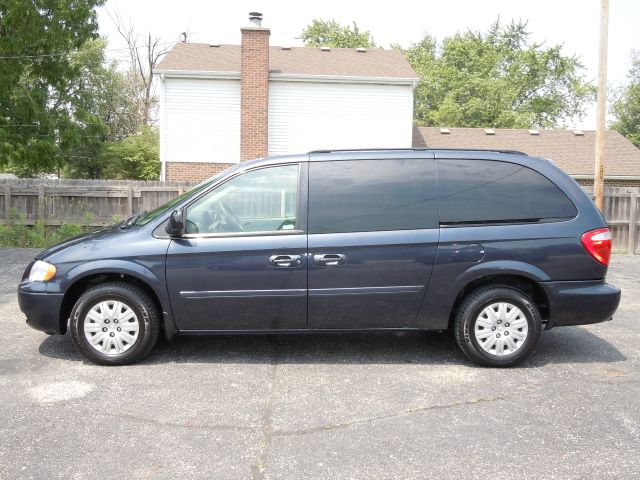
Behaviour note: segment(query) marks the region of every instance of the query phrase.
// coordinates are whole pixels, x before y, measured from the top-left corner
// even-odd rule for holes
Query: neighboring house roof
[[[413,147],[450,148],[505,149],[521,151],[529,155],[551,159],[569,175],[594,177],[595,131],[577,131],[578,135],[571,130],[539,130],[537,135],[533,135],[527,129],[492,129],[495,133],[490,135],[482,128],[449,128],[447,133],[442,133],[439,127],[413,127]],[[618,132],[607,129],[605,137],[605,173],[606,177],[619,176],[640,176],[640,150]]]
[[[270,76],[305,76],[370,78],[408,81],[412,83],[417,82],[418,77],[402,53],[396,50],[366,49],[366,52],[360,52],[356,49],[332,48],[328,51],[323,51],[319,48],[303,47],[294,47],[287,49],[270,45],[269,52]],[[240,68],[240,45],[227,45],[211,46],[207,44],[191,43],[177,43],[155,69],[155,73],[179,72],[184,74],[191,73],[230,74],[239,76]]]

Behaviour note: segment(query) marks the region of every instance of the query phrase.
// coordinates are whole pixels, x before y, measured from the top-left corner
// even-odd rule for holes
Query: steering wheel
[[[244,229],[238,218],[232,210],[226,205],[222,202],[219,202],[218,205],[220,210],[223,214],[226,222],[231,231],[240,232],[244,232]]]

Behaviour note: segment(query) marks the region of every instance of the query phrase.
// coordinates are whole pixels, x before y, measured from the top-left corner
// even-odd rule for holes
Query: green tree
[[[105,173],[108,178],[119,179],[152,180],[158,180],[160,175],[159,144],[159,133],[156,127],[142,126],[140,132],[124,139],[107,145],[102,156],[105,166]]]
[[[497,20],[486,33],[469,31],[448,37],[439,43],[429,35],[403,51],[420,78],[414,94],[414,120],[416,124],[427,126],[521,128],[539,128],[556,127],[583,115],[585,104],[594,98],[595,89],[581,74],[583,67],[577,57],[565,55],[559,45],[548,47],[530,41],[526,23],[520,22],[503,27]]]
[[[344,26],[333,20],[328,20],[314,19],[311,24],[305,27],[299,39],[303,40],[306,47],[316,47],[327,46],[337,48],[377,48],[374,40],[369,31],[361,31],[354,21],[351,26]]]
[[[106,63],[104,52],[106,41],[99,39],[87,41],[73,56],[71,63],[79,67],[81,75],[67,86],[66,94],[74,99],[73,105],[68,106],[73,112],[77,133],[59,141],[63,175],[72,178],[100,178],[104,176],[105,160],[102,154],[106,146],[105,142],[115,142],[138,132],[142,121],[135,96],[131,94],[131,78],[128,71],[121,72],[115,62]]]
[[[18,173],[29,175],[52,171],[61,166],[64,153],[74,149],[85,140],[102,135],[104,129],[82,105],[82,100],[71,90],[82,75],[82,63],[75,62],[73,53],[77,51],[89,40],[97,38],[97,21],[95,8],[103,4],[104,0],[3,0],[0,5],[0,168],[10,168]]]
[[[633,51],[631,57],[631,67],[628,74],[629,83],[623,87],[619,93],[618,98],[613,102],[611,110],[617,119],[611,124],[611,128],[617,131],[626,137],[637,146],[640,147],[640,51]]]

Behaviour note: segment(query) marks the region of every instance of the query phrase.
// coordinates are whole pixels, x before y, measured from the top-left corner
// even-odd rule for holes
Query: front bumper
[[[541,283],[546,292],[549,303],[549,318],[546,329],[558,326],[569,326],[599,323],[611,319],[619,304],[621,296],[620,289],[602,281],[574,281],[570,282],[545,282]]]
[[[39,282],[24,282],[19,285],[18,292],[18,300],[21,311],[26,315],[28,325],[37,330],[43,331],[49,334],[58,334],[63,333],[59,319],[64,295],[60,293],[46,293],[46,284]]]

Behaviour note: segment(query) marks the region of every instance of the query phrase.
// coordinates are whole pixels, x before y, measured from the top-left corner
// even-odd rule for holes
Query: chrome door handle
[[[302,265],[302,255],[273,255],[269,257],[269,263],[274,266],[279,267],[296,267]]]
[[[313,260],[314,264],[320,266],[334,266],[343,265],[346,261],[346,255],[342,254],[313,254]]]

